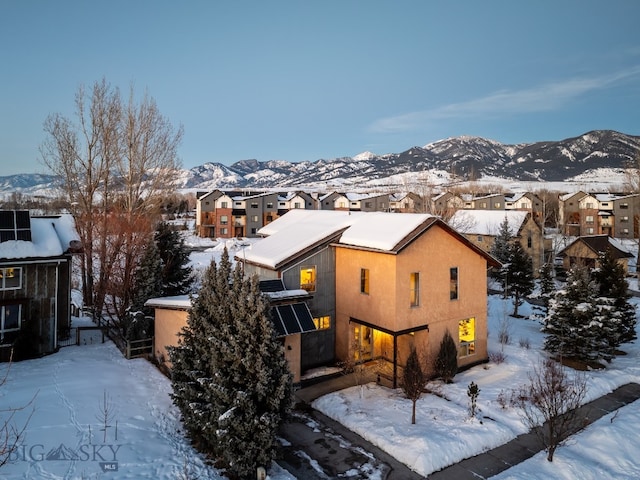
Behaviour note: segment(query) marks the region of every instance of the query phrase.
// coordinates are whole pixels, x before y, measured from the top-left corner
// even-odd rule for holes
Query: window
[[[272,222],[273,220],[273,216],[271,215],[267,215],[266,218],[267,223]]]
[[[594,229],[590,227],[590,228],[585,229],[587,230],[587,234],[591,235],[594,234]]]
[[[0,268],[0,290],[16,290],[22,288],[22,268],[18,267],[10,267],[6,268]]]
[[[528,207],[529,206],[525,203],[521,203],[520,208],[523,209],[527,209]]]
[[[331,326],[330,316],[321,316],[323,317],[318,317],[313,319],[314,324],[317,330],[329,329]]]
[[[477,242],[481,242],[480,243],[484,241],[483,236],[479,235],[477,237]]]
[[[450,300],[454,300],[458,299],[458,268],[453,266],[450,270]]]
[[[593,203],[589,202],[587,202],[586,205],[586,209],[593,209]]]
[[[256,228],[251,228],[251,232],[252,234],[256,234],[257,230]]]
[[[620,205],[620,209],[628,209],[629,207],[628,203],[621,203]]]
[[[225,226],[225,228],[221,228],[221,235],[226,235],[228,234],[228,230]]]
[[[223,226],[224,225],[228,224],[228,216],[226,215],[222,215],[220,218],[220,222]]]
[[[487,202],[481,202],[480,206],[481,208],[482,209],[486,209],[487,207]]]
[[[609,205],[609,203],[608,202],[604,202],[600,205],[603,207],[608,207]]]
[[[629,229],[628,228],[624,228],[623,230],[622,228],[622,233],[626,235],[629,233]]]
[[[251,221],[255,223],[258,222],[259,217],[257,216],[259,215],[255,215],[251,216]]]
[[[240,201],[235,201],[234,204],[235,206],[240,207],[242,206],[242,202]]]
[[[228,208],[228,202],[226,201],[222,201],[221,204],[221,208]]]
[[[365,208],[372,208],[372,202],[368,201],[366,202],[365,203]]]
[[[294,204],[294,208],[297,209],[303,208],[301,206],[301,203],[299,202],[295,202]]]
[[[6,332],[16,331],[20,329],[21,321],[21,304],[11,304],[9,305],[5,305],[0,308],[0,340],[4,340],[4,336]]]
[[[501,203],[499,202],[495,202],[494,204],[494,208],[497,209],[499,209],[501,207]]]
[[[257,209],[258,207],[258,203],[254,202],[253,201],[250,205],[250,209],[251,208]]]
[[[360,292],[365,294],[369,294],[369,269],[364,269],[363,267],[361,270],[360,281]]]
[[[527,238],[527,248],[532,248],[532,237],[530,233]]]
[[[274,205],[273,202],[268,202],[267,204],[267,208],[270,209],[272,209]]]
[[[305,266],[300,268],[300,288],[309,292],[314,292],[316,289],[316,266]]]
[[[629,217],[628,216],[625,216],[621,217],[621,222],[624,223],[628,223],[629,219]]]
[[[470,318],[459,321],[459,356],[463,357],[475,354],[475,317]]]
[[[420,302],[420,291],[419,272],[414,272],[410,274],[410,303],[411,307],[419,306]]]
[[[593,224],[594,220],[594,217],[590,215],[587,215],[585,218],[586,223],[589,224]]]

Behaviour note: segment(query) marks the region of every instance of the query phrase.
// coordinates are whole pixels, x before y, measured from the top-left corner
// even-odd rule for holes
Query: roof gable
[[[595,235],[591,236],[587,236],[579,237],[566,247],[559,252],[558,255],[566,255],[567,251],[571,249],[580,243],[584,245],[597,255],[599,255],[610,249],[613,254],[614,258],[618,259],[623,258],[630,258],[634,256],[614,239],[606,235]]]

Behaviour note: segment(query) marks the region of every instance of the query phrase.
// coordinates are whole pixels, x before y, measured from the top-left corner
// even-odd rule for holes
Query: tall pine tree
[[[501,223],[498,232],[490,250],[490,254],[500,262],[504,266],[499,269],[493,269],[491,275],[501,284],[504,294],[507,295],[506,288],[506,270],[510,255],[510,248],[512,241],[512,232],[506,215]]]
[[[611,358],[610,349],[607,339],[603,335],[603,330],[606,326],[596,302],[597,298],[597,291],[595,283],[591,281],[590,274],[587,268],[576,266],[570,271],[565,289],[558,291],[550,304],[549,313],[545,319],[542,330],[546,335],[544,342],[544,349],[559,356],[584,361],[594,361]]]
[[[163,269],[162,273],[163,289],[162,296],[172,296],[183,295],[189,293],[192,282],[192,269],[188,266],[189,262],[189,252],[180,233],[172,228],[166,222],[161,222],[157,227],[154,237],[161,258],[163,262]]]
[[[553,276],[553,265],[549,262],[545,262],[540,269],[539,273],[540,295],[541,300],[542,298],[545,315],[549,312],[549,303],[555,292],[556,288]]]
[[[531,258],[524,250],[519,242],[512,242],[509,247],[509,256],[508,261],[505,266],[506,288],[506,292],[514,298],[514,310],[512,314],[514,317],[518,317],[518,307],[524,303],[524,298],[533,291],[534,286],[532,262]]]
[[[628,284],[625,278],[625,271],[623,267],[614,256],[612,249],[608,249],[599,256],[599,268],[594,270],[593,277],[598,286],[598,293],[603,312],[613,331],[609,342],[614,350],[622,344],[636,339],[636,313],[634,305],[629,302],[631,296],[628,291]]]
[[[257,277],[244,278],[239,265],[232,269],[226,249],[219,265],[212,264],[206,272],[199,295],[194,299],[187,326],[181,334],[179,346],[171,351],[175,403],[180,409],[186,426],[205,448],[225,463],[231,472],[241,478],[253,477],[258,466],[268,466],[275,456],[277,431],[289,412],[292,399],[292,382],[281,344],[277,339],[269,313],[269,304],[259,290]]]

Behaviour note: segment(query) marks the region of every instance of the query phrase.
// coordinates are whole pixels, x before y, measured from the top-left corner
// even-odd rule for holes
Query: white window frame
[[[0,269],[0,273],[2,274],[2,278],[0,278],[0,290],[20,290],[22,287],[22,282],[23,278],[22,273],[22,267],[4,267]],[[17,274],[19,279],[17,287],[16,285],[6,287],[6,280],[7,278],[6,273],[9,269],[14,271],[14,278]]]

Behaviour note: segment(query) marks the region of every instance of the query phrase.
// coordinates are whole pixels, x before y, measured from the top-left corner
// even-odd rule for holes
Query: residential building
[[[391,212],[408,213],[425,213],[425,207],[424,200],[417,194],[410,192],[404,193],[397,193],[389,195],[389,209]]]
[[[562,258],[563,268],[568,271],[575,265],[580,265],[595,269],[599,266],[598,257],[609,249],[626,272],[628,272],[628,260],[634,256],[622,245],[615,239],[605,234],[600,235],[586,236],[578,237],[570,244],[558,253],[558,257]]]
[[[71,318],[71,277],[72,255],[81,252],[81,245],[72,215],[31,217],[28,211],[0,211],[0,360],[7,361],[14,350],[14,359],[26,358],[55,352],[58,347],[58,341],[69,334]]]
[[[494,242],[500,231],[501,225],[506,219],[512,234],[513,240],[519,242],[525,252],[531,257],[534,276],[538,276],[539,271],[545,260],[545,253],[551,250],[551,242],[545,240],[542,227],[534,218],[532,214],[526,210],[519,210],[487,211],[479,210],[460,210],[453,215],[448,224],[459,231],[471,242],[486,252],[491,252]]]

